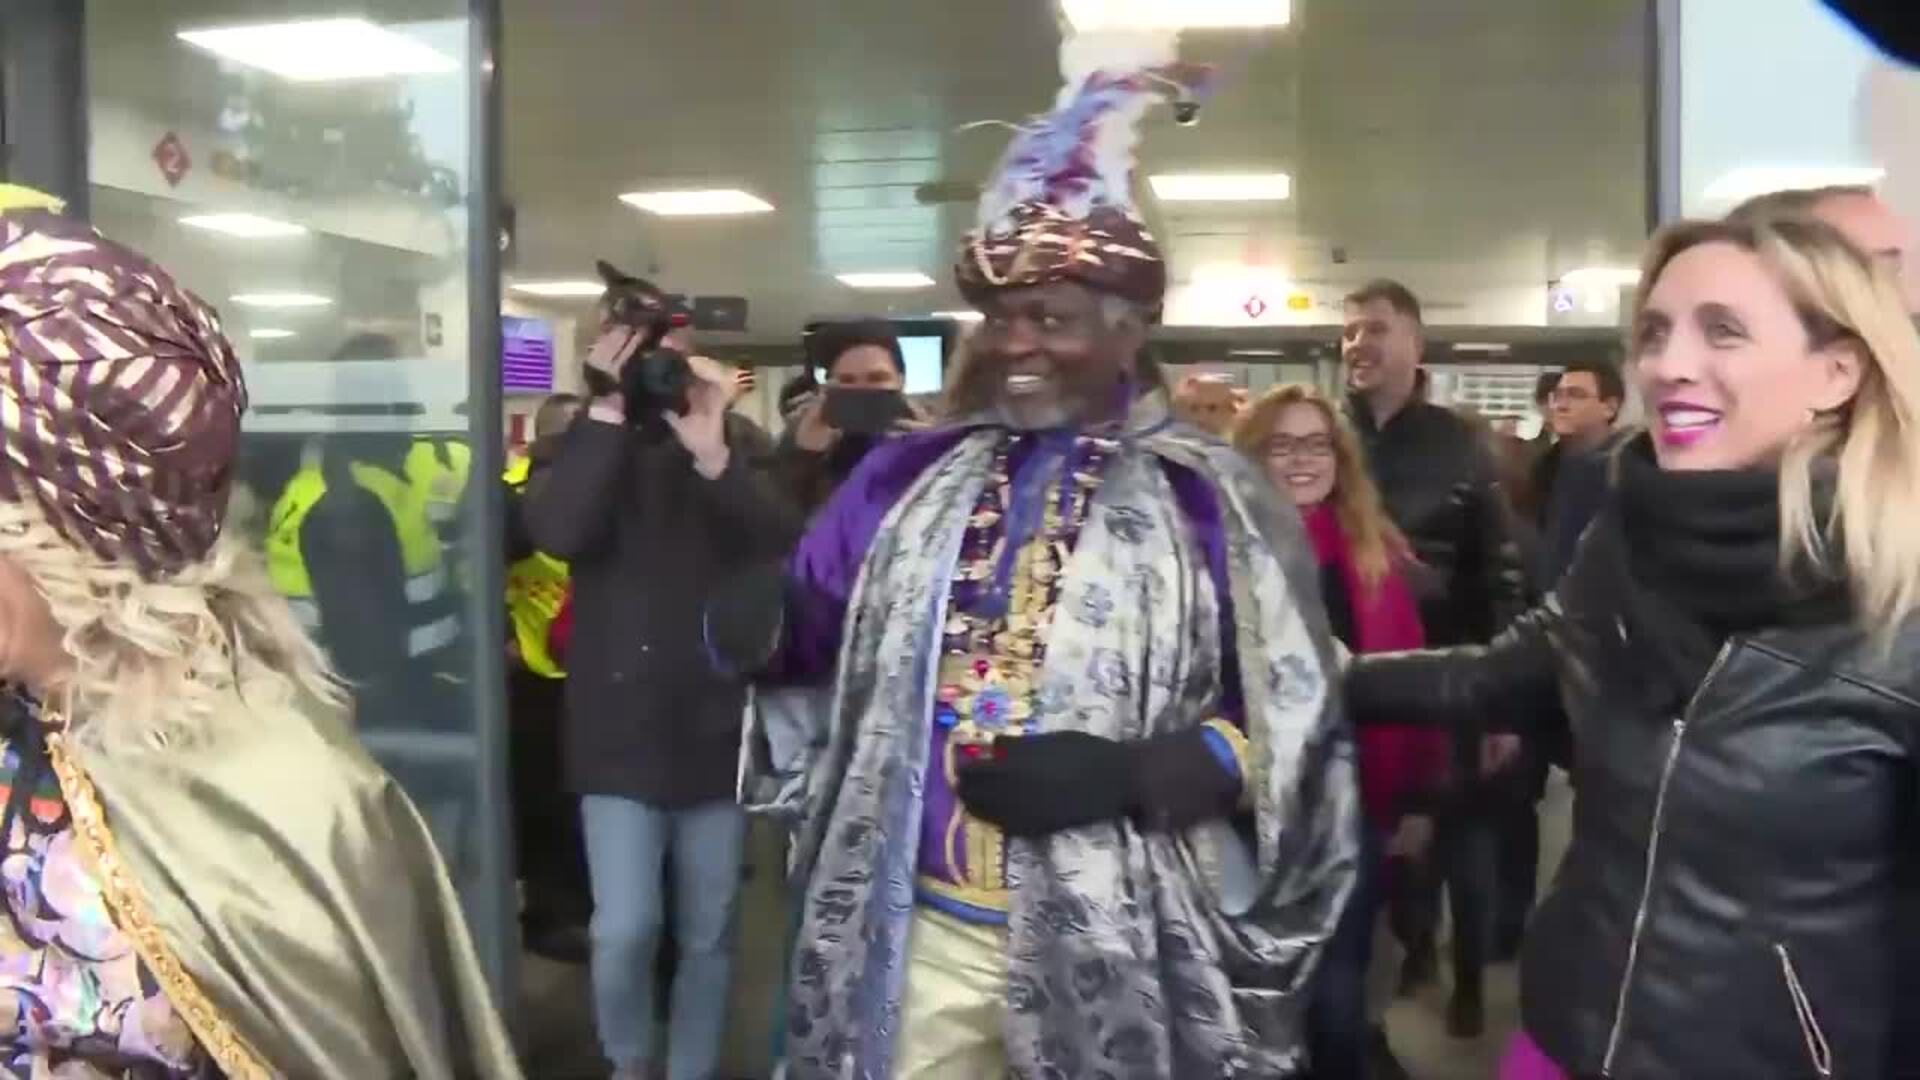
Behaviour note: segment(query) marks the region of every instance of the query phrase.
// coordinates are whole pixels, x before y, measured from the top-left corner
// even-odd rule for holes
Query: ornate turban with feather
[[[1020,127],[983,195],[975,228],[967,237],[955,271],[962,293],[976,305],[992,290],[1073,280],[1157,311],[1164,297],[1168,277],[1162,252],[1139,215],[1131,189],[1139,123],[1154,102],[1177,95],[1198,95],[1210,80],[1211,69],[1177,62],[1175,34],[1169,32],[1105,31],[1069,37],[1061,49],[1063,85],[1053,111]]]

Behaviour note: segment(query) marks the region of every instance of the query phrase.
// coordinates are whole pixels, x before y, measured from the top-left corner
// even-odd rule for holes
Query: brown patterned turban
[[[129,561],[148,579],[161,576],[206,557],[221,532],[246,399],[239,363],[214,310],[146,258],[104,238],[91,228],[41,208],[0,212],[0,498],[19,503],[32,496],[61,535],[110,562]]]
[[[992,290],[1037,285],[1058,281],[1076,281],[1096,290],[1119,295],[1147,309],[1158,309],[1167,287],[1167,269],[1158,245],[1137,215],[1113,206],[1100,206],[1081,219],[1058,206],[1037,200],[1020,204],[1012,211],[1010,228],[1000,236],[983,230],[969,237],[956,269],[957,284],[968,301],[979,305]]]

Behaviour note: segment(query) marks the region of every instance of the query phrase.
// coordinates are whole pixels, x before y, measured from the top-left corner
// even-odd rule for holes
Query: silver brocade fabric
[[[1175,834],[1145,833],[1122,821],[1008,846],[1011,912],[1006,1043],[1012,1077],[1131,1080],[1288,1076],[1304,1063],[1304,1020],[1314,964],[1346,901],[1358,862],[1358,800],[1352,748],[1329,678],[1337,670],[1298,516],[1229,447],[1177,426],[1127,442],[1112,459],[1072,560],[1049,633],[1038,695],[1044,726],[1130,740],[1199,725],[1218,707],[1220,668],[1217,597],[1202,551],[1175,500],[1163,462],[1208,477],[1221,505],[1252,763],[1253,850],[1223,821]],[[743,762],[743,793],[777,793],[755,808],[797,818],[792,867],[805,896],[789,989],[788,1076],[796,1080],[889,1077],[899,1021],[938,639],[961,531],[987,475],[996,433],[972,435],[928,469],[892,510],[863,561],[832,696],[802,689],[757,692]]]

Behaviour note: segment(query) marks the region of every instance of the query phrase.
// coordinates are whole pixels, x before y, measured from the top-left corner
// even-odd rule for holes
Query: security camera
[[[1200,118],[1201,102],[1184,96],[1175,101],[1172,106],[1174,119],[1179,126],[1190,127],[1198,124]]]

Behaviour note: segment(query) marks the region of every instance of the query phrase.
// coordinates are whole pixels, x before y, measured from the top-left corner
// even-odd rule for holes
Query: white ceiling
[[[945,272],[972,206],[922,204],[915,189],[929,182],[979,183],[1006,143],[1003,130],[957,130],[976,120],[1018,120],[1048,104],[1057,86],[1052,6],[1040,0],[815,0],[811,2],[631,0],[613,10],[594,0],[505,0],[506,189],[519,214],[514,277],[578,277],[602,256],[681,291],[749,296],[755,338],[791,336],[806,317],[857,310],[917,314],[961,306]],[[1567,268],[1635,262],[1645,218],[1645,5],[1638,0],[1448,0],[1299,0],[1287,30],[1189,34],[1183,53],[1225,65],[1227,77],[1195,128],[1176,127],[1164,109],[1150,119],[1142,151],[1145,171],[1281,169],[1294,175],[1295,198],[1281,204],[1146,209],[1169,249],[1176,276],[1211,263],[1249,263],[1279,271],[1326,303],[1369,276],[1398,275],[1425,296],[1436,320],[1485,309],[1475,294],[1539,287]],[[742,186],[776,203],[777,213],[752,219],[662,220],[615,202],[618,192],[678,186]],[[938,290],[907,294],[854,293],[831,278],[835,271],[921,269],[942,281]]]
[[[858,311],[912,315],[961,307],[946,270],[973,210],[965,189],[983,180],[1005,144],[1005,132],[967,123],[1018,120],[1048,105],[1057,87],[1056,32],[1049,0],[504,0],[505,196],[518,211],[512,278],[586,277],[600,256],[687,293],[747,296],[755,341],[793,341],[807,318]],[[1632,263],[1644,232],[1646,33],[1643,0],[1294,0],[1295,24],[1282,31],[1196,33],[1182,44],[1187,57],[1222,63],[1227,75],[1196,127],[1177,128],[1163,109],[1149,121],[1143,150],[1145,171],[1281,169],[1295,178],[1292,201],[1232,207],[1145,207],[1180,277],[1210,263],[1252,263],[1303,285],[1322,307],[1368,276],[1398,275],[1423,295],[1435,322],[1542,322],[1537,296],[1544,282],[1573,266]],[[157,186],[145,146],[165,130],[210,131],[236,85],[209,57],[174,40],[179,29],[339,14],[333,0],[168,0],[94,4],[88,30],[98,183],[104,138],[141,181],[98,196],[100,222],[145,246],[215,300],[264,284],[314,286],[341,300],[297,339],[257,346],[267,358],[319,358],[352,329],[407,327],[461,279],[456,211],[428,208],[439,248],[403,242],[383,229],[389,196],[260,194],[209,177],[218,136],[194,136],[195,174],[176,190]],[[741,186],[775,203],[776,213],[746,220],[662,220],[618,203],[619,192],[681,186]],[[266,210],[308,221],[317,235],[279,248],[248,248],[178,227],[182,207]],[[291,91],[257,75],[244,92],[286,112],[390,108],[399,88],[361,85]],[[457,95],[452,108],[414,109],[411,134],[432,165],[465,168]],[[855,293],[832,279],[835,271],[922,269],[941,283],[912,294]],[[414,27],[465,12],[457,0],[369,0],[358,13]],[[327,163],[326,139],[308,139],[305,150],[278,150],[278,168],[299,177]],[[921,188],[945,182],[962,194],[927,203]],[[1488,318],[1487,296],[1521,297]]]

